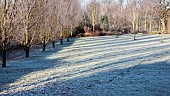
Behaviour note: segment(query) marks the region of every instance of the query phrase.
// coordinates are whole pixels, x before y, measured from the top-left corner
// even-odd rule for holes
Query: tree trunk
[[[43,42],[43,50],[41,51],[45,51],[46,47],[46,43],[44,39]]]
[[[67,42],[69,42],[70,41],[68,36],[67,38]]]
[[[159,42],[163,43],[163,32],[161,32],[161,41]]]
[[[144,31],[148,32],[147,31],[147,21],[145,21],[145,26]]]
[[[43,51],[42,49],[43,53],[46,49],[46,44],[43,44]]]
[[[2,28],[2,35],[1,33],[2,37],[2,56],[3,60],[2,63],[2,67],[6,67],[6,57],[7,59],[6,55],[7,43],[7,34],[6,36],[7,30],[7,8],[6,10],[7,4],[7,0],[4,0],[4,8],[3,12],[4,10],[3,14],[4,18],[3,16],[3,26],[1,26]]]
[[[28,47],[26,47],[25,50],[26,56],[24,57],[29,57],[29,52],[30,48]]]
[[[152,21],[150,21],[150,33],[152,33]]]
[[[134,40],[136,40],[136,33],[134,33]]]
[[[162,25],[161,38],[161,43],[163,43],[163,35],[166,30],[165,19],[166,18],[162,18],[161,21]]]
[[[139,32],[139,19],[137,19],[136,24],[136,31]]]
[[[2,62],[2,67],[6,67],[6,58],[7,58],[6,54],[6,50],[5,49],[1,50],[3,51],[2,54],[3,61]]]
[[[104,24],[102,25],[103,29],[103,34],[105,31]]]
[[[119,38],[119,33],[117,33],[116,36],[116,38]]]
[[[70,37],[72,40],[73,36],[73,32],[72,31]]]
[[[136,29],[135,26],[136,18],[135,13],[133,13],[133,17],[132,26],[133,30],[132,28],[133,32],[134,34],[136,30],[134,29]]]
[[[60,39],[60,45],[63,45],[63,39]]]
[[[133,34],[135,31],[135,22],[133,20],[132,25]]]
[[[134,40],[138,40],[136,38],[136,36],[138,33],[138,31],[135,31],[134,34]]]
[[[54,49],[55,47],[55,41],[52,41],[52,45]]]
[[[105,31],[103,27],[103,29],[103,34]]]
[[[95,25],[93,25],[93,36],[95,33]]]
[[[70,36],[72,40],[73,37],[73,29],[71,24],[71,33]]]
[[[159,20],[159,35],[161,32],[161,22]]]

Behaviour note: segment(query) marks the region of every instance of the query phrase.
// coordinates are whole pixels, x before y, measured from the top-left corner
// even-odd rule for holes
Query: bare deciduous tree
[[[22,30],[19,32],[22,32],[21,35],[23,36],[21,36],[22,38],[20,39],[20,43],[23,47],[25,51],[26,55],[26,57],[29,57],[29,53],[30,49],[34,43],[35,37],[37,35],[36,32],[38,31],[40,30],[38,30],[40,26],[39,24],[42,24],[38,22],[42,22],[44,17],[47,10],[44,10],[45,3],[48,1],[44,0],[22,0],[24,1],[20,1],[20,5],[19,8],[20,6],[21,22],[21,26],[22,26],[20,30]],[[25,31],[23,35],[23,31]]]
[[[16,7],[17,0],[10,1],[8,0],[0,0],[0,23],[1,39],[1,47],[2,45],[1,51],[3,60],[2,61],[2,67],[6,67],[6,61],[7,55],[6,57],[7,51],[7,50],[11,41],[11,38],[12,34],[11,34],[14,30],[14,21],[16,20],[14,20],[17,13],[17,5]]]
[[[161,38],[161,42],[163,42],[163,33],[167,32],[166,31],[166,24],[167,16],[169,15],[168,12],[170,9],[170,2],[169,2],[165,0],[155,0],[155,2],[157,6],[155,7],[156,11],[156,12],[158,15],[160,19],[162,25]]]

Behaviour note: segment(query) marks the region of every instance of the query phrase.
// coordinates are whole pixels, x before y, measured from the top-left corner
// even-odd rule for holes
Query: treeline
[[[116,35],[125,34],[131,33],[134,34],[134,40],[136,40],[136,34],[140,33],[147,34],[145,33],[152,34],[160,34],[160,41],[163,42],[163,34],[170,34],[170,2],[167,0],[90,0],[92,1],[86,3],[84,7],[83,22],[81,23],[85,25],[93,32],[86,34],[88,35],[84,34],[82,35],[91,36],[95,36],[92,34],[94,34],[98,33],[98,29],[102,30],[102,33],[100,30],[100,34],[101,33],[112,35]],[[100,28],[96,28],[96,26],[98,27]]]
[[[87,3],[84,7],[84,22],[88,23],[92,23],[90,24],[94,27],[91,29],[96,29],[94,28],[96,24],[100,24],[100,29],[101,27],[103,31],[108,31],[117,30],[125,28],[130,29],[131,33],[132,32],[144,31],[148,33],[155,32],[164,33],[168,33],[169,30],[170,32],[170,27],[168,30],[168,24],[167,22],[170,17],[170,4],[169,0],[91,0],[91,2]]]
[[[44,52],[47,44],[47,43],[52,42],[54,48],[55,46],[55,42],[59,40],[62,42],[63,38],[67,38],[68,42],[70,37],[72,37],[72,33],[74,28],[78,25],[81,20],[81,13],[80,15],[81,8],[81,4],[80,0],[0,0],[0,36],[2,61],[2,67],[6,67],[7,50],[12,46],[18,45],[22,47],[24,49],[25,53],[25,57],[29,57],[29,52],[32,46],[36,44],[42,44]]]

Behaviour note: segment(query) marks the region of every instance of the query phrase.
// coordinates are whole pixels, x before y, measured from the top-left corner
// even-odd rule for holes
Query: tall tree
[[[136,34],[138,33],[139,29],[139,8],[137,0],[133,0],[129,1],[127,6],[129,11],[129,13],[128,13],[130,16],[130,21],[132,26],[132,30],[134,34],[134,40],[136,40]]]
[[[61,0],[49,0],[49,13],[48,11],[49,15],[48,17],[50,20],[49,19],[50,23],[49,25],[50,27],[50,32],[49,37],[50,35],[50,39],[52,42],[53,49],[55,46],[55,42],[58,40],[59,36],[58,35],[60,31],[60,26],[61,28],[59,20],[60,18],[60,14],[61,16],[60,12],[60,8]]]
[[[0,10],[1,8],[0,13],[1,13],[0,16],[0,31],[3,33],[1,34],[2,38],[1,41],[2,49],[1,51],[3,60],[2,61],[2,67],[6,67],[6,66],[7,50],[10,43],[11,35],[12,31],[15,31],[13,30],[14,26],[14,21],[16,20],[14,20],[17,13],[17,5],[16,7],[17,0],[9,1],[11,0],[0,0],[0,7],[1,5]]]
[[[91,21],[93,28],[93,35],[95,32],[95,27],[97,15],[96,8],[97,4],[96,6],[96,0],[93,0],[92,4],[91,2]]]
[[[170,2],[165,0],[155,0],[156,5],[157,5],[155,9],[156,9],[156,13],[157,13],[160,19],[162,27],[161,36],[161,40],[159,41],[163,42],[163,33],[167,32],[166,31],[166,21],[169,14],[168,13],[169,9],[170,11]]]
[[[25,51],[25,57],[29,57],[29,52],[31,48],[34,43],[35,37],[37,35],[39,35],[35,33],[40,30],[38,30],[39,28],[41,23],[38,22],[42,22],[46,12],[43,7],[44,7],[46,2],[48,1],[45,0],[24,0],[20,1],[20,6],[21,22],[21,26],[23,26],[21,30],[21,33],[23,33],[22,30],[23,29],[24,29],[25,33],[20,35],[23,35],[21,36],[22,38],[20,39],[20,43],[23,47]],[[38,26],[35,26],[36,25]]]

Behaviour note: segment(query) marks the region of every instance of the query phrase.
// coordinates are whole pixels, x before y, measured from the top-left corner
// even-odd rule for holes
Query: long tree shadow
[[[17,81],[19,78],[25,75],[30,73],[47,69],[51,68],[55,66],[61,66],[58,64],[59,65],[55,64],[58,62],[62,62],[59,60],[54,61],[56,62],[50,62],[50,64],[48,60],[45,60],[46,56],[51,55],[58,52],[59,51],[63,50],[63,48],[70,46],[75,42],[76,38],[74,38],[69,41],[71,42],[67,42],[64,38],[64,43],[65,44],[61,45],[57,42],[56,43],[56,48],[52,48],[52,46],[50,43],[47,47],[46,51],[44,52],[42,52],[42,47],[37,48],[32,51],[31,50],[30,57],[28,58],[26,58],[23,56],[18,57],[14,58],[10,58],[7,62],[7,67],[5,68],[0,68],[0,95],[3,90],[7,90],[9,88],[8,85],[9,84],[10,84]]]
[[[117,46],[124,46],[133,45],[133,47],[136,43],[136,45],[142,43],[146,44],[147,43],[152,42],[156,43],[160,41],[159,40],[158,36],[152,37],[143,37],[143,39],[135,41],[128,38],[128,40],[124,39],[126,40],[121,39],[125,37],[120,38],[120,40],[118,39],[117,41],[114,37],[113,39],[111,35],[110,37],[107,37],[110,39],[106,39],[106,37],[102,37],[99,39],[93,38],[95,37],[86,38],[87,41],[85,43],[84,41],[84,39],[80,40],[78,40],[83,42],[84,42],[84,43],[83,43],[78,46],[75,45],[70,48],[74,49],[78,49],[82,47],[86,48],[91,50],[99,48],[107,48]],[[169,38],[165,38],[164,40],[169,40]],[[73,50],[69,50],[67,52],[71,51],[70,52]],[[87,43],[88,42],[90,43]],[[83,45],[84,44],[86,45]]]
[[[9,64],[8,68],[0,70],[0,82],[1,80],[0,89],[0,94],[13,95],[31,95],[29,94],[36,95],[50,95],[57,96],[55,95],[68,96],[77,94],[79,96],[90,95],[94,96],[104,95],[115,96],[121,95],[119,96],[126,95],[144,95],[142,96],[151,95],[161,95],[161,93],[166,96],[170,94],[168,90],[170,82],[167,80],[169,79],[170,63],[169,61],[157,61],[149,63],[150,61],[149,57],[155,57],[153,59],[157,59],[160,57],[157,55],[162,55],[161,52],[165,53],[166,58],[163,59],[168,58],[167,51],[170,50],[168,46],[163,44],[157,48],[153,47],[150,48],[160,49],[159,51],[142,53],[138,52],[131,52],[136,54],[125,54],[128,56],[122,57],[125,52],[120,52],[123,54],[118,54],[119,52],[114,53],[120,56],[120,57],[112,59],[115,55],[108,54],[110,53],[106,53],[103,55],[110,57],[99,60],[100,58],[84,59],[88,61],[83,61],[79,60],[71,62],[65,58],[70,52],[68,52],[64,53],[66,49],[71,49],[73,51],[72,46],[74,46],[73,42],[76,42],[75,38],[72,42],[66,42],[67,44],[61,46],[56,48],[57,49],[49,48],[48,47],[47,52],[41,52],[41,50],[35,53],[32,53],[30,58],[24,58],[8,62]],[[156,88],[155,84],[160,84],[158,88]],[[141,62],[135,62],[135,60],[139,60]],[[140,51],[139,48],[134,51]],[[160,79],[161,80],[166,83],[161,83]],[[129,52],[133,51],[131,49],[130,48]],[[150,81],[155,80],[155,83]],[[99,46],[101,44],[95,43]],[[104,47],[100,46],[102,50]],[[80,50],[83,47],[79,47]],[[75,51],[76,55],[78,51]],[[56,58],[50,58],[54,56]],[[148,58],[148,61],[145,59]],[[153,92],[156,90],[156,93]],[[93,41],[94,39],[90,39]],[[63,52],[65,55],[63,56]],[[92,60],[96,59],[96,61]],[[146,63],[142,61],[146,61]],[[163,89],[161,89],[163,85]],[[71,47],[68,46],[72,45]],[[152,78],[148,77],[151,76]]]
[[[40,83],[46,82],[51,82],[49,83],[45,84],[43,87],[39,87],[28,90],[24,90],[14,93],[11,94],[13,95],[17,95],[21,94],[28,95],[36,95],[63,96],[169,96],[170,94],[170,80],[169,82],[170,76],[170,61],[160,61],[158,62],[152,63],[146,62],[130,67],[123,66],[122,68],[118,68],[114,69],[115,68],[110,68],[110,70],[98,72],[96,72],[92,74],[88,74],[77,73],[71,75],[70,74],[70,78],[66,78],[62,80],[58,81],[56,80],[60,78],[62,77],[56,77],[39,82]],[[52,83],[51,81],[55,80]],[[73,77],[72,79],[71,76],[73,76]],[[74,77],[76,75],[78,76]],[[104,66],[103,69],[105,68]]]

